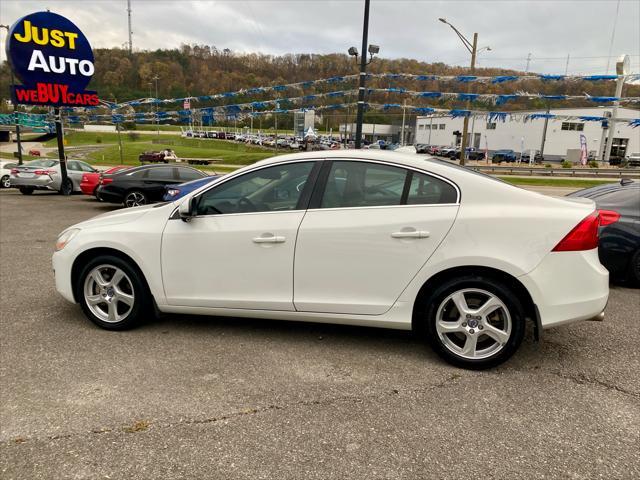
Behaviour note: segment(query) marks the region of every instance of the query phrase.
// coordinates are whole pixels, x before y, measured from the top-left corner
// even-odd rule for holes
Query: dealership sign
[[[63,16],[49,12],[36,12],[20,19],[10,29],[6,50],[15,74],[24,85],[15,85],[12,91],[13,101],[19,104],[58,106],[95,106],[99,104],[97,92],[85,90],[94,73],[94,56],[88,40],[75,24]]]

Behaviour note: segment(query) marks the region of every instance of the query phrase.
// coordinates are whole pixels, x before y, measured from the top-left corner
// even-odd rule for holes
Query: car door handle
[[[391,236],[393,238],[429,238],[429,232],[425,231],[407,230],[409,231],[401,231],[392,233]]]
[[[284,236],[279,236],[271,235],[263,234],[265,235],[259,237],[255,237],[252,239],[254,243],[262,244],[263,243],[284,243],[286,239],[285,238]]]

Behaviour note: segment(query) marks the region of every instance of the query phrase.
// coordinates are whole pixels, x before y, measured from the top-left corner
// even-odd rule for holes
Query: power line
[[[609,49],[609,57],[607,61],[607,65],[606,70],[604,73],[607,74],[609,73],[611,54],[613,47],[615,36],[617,22],[619,11],[621,1],[619,0],[618,0],[616,8],[616,12],[613,25],[611,39]]]

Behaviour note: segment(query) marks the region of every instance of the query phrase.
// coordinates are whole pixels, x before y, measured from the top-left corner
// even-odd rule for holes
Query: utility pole
[[[543,157],[544,155],[544,151],[546,140],[548,125],[548,117],[545,117],[543,129],[542,139],[541,142],[540,153]],[[547,107],[546,114],[549,115],[550,111],[549,105],[547,105]]]
[[[567,54],[567,57],[565,69],[565,75],[569,74],[568,73],[570,58],[570,54]]]
[[[366,74],[367,58],[366,54],[368,41],[368,30],[369,18],[370,0],[365,0],[362,44],[360,70],[359,77],[359,86],[357,107],[356,130],[355,148],[360,150],[362,143],[362,135],[364,107],[365,90]]]
[[[623,55],[618,60],[616,64],[616,73],[618,76],[616,83],[615,97],[621,98],[623,86],[630,69],[630,60],[628,55]],[[605,165],[609,163],[613,138],[615,134],[619,101],[615,101],[612,108],[611,119],[609,123],[609,130],[608,137],[605,149],[604,161]]]
[[[120,163],[122,165],[124,164],[123,157],[123,148],[121,138],[120,126],[120,122],[116,122],[116,128],[118,136],[119,149]],[[114,97],[114,102],[117,106],[117,98]]]
[[[403,146],[405,145],[405,118],[406,102],[406,98],[403,102],[403,112],[402,121],[401,134],[400,145]]]
[[[155,119],[157,126],[157,134],[158,138],[160,136],[159,121],[157,113],[158,111],[157,100],[158,102],[158,79],[159,79],[158,75],[154,75],[153,79],[155,82],[155,100],[154,104],[155,108],[154,107],[155,115]]]
[[[526,66],[525,73],[528,73],[529,71],[531,59],[532,54],[530,53],[528,53]]]
[[[131,9],[131,0],[127,0],[127,4],[128,24],[128,40],[129,38],[128,45],[129,53],[131,56],[133,47],[132,44],[132,34],[133,34],[132,30]]]

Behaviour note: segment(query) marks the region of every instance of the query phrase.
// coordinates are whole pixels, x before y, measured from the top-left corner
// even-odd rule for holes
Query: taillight
[[[100,185],[106,185],[113,182],[113,179],[111,178],[102,178],[100,182]]]
[[[20,173],[18,172],[20,171],[16,168],[12,168],[14,169],[11,169],[10,173],[15,175],[16,174]]]
[[[599,218],[598,211],[594,211],[573,228],[554,248],[553,251],[577,251],[590,250],[598,247],[598,236]]]
[[[618,221],[621,215],[617,212],[612,210],[599,210],[600,226],[604,226],[612,224]]]
[[[56,171],[52,170],[35,170],[33,173],[36,175],[52,175],[57,173]]]

